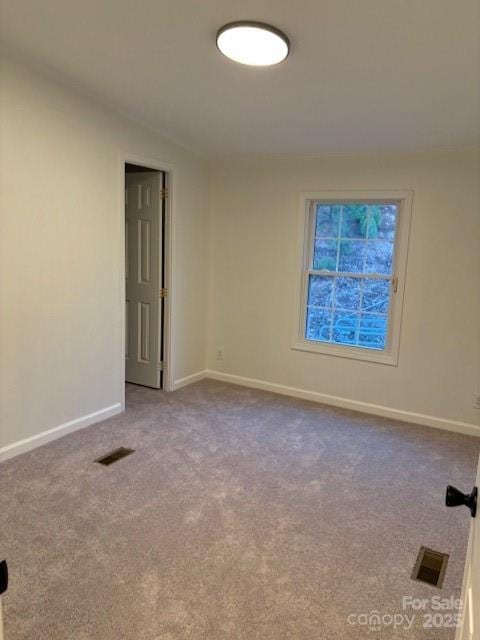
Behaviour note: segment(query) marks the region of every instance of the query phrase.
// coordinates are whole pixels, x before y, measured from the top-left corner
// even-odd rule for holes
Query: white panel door
[[[163,174],[159,172],[146,172],[144,173],[128,173],[125,177],[125,234],[126,290],[125,354],[126,381],[159,389],[161,385],[161,306],[160,291],[162,280],[162,227],[161,194]]]
[[[480,509],[477,509],[476,517],[472,519],[471,525],[462,595],[463,603],[463,615],[462,624],[456,636],[457,640],[480,640]],[[480,459],[479,462],[479,467],[477,471],[476,487],[480,487]]]

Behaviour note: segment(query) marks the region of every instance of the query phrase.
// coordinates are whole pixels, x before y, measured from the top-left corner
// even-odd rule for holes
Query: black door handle
[[[462,505],[466,506],[470,509],[472,517],[476,517],[477,504],[478,488],[475,486],[470,494],[465,494],[463,493],[455,487],[448,485],[446,491],[446,506],[451,507],[462,506]]]

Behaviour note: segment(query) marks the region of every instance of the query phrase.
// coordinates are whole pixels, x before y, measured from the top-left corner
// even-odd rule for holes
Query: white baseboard
[[[348,409],[360,412],[394,419],[410,423],[418,424],[473,436],[480,436],[480,427],[474,424],[451,420],[429,415],[391,408],[386,406],[362,402],[345,398],[278,384],[269,382],[211,370],[207,370],[204,377],[249,387],[268,391],[279,394],[303,399]]]
[[[424,414],[412,412],[321,393],[226,373],[210,370],[204,370],[179,379],[174,382],[173,389],[175,390],[206,378],[222,381],[298,398],[398,420],[475,436],[480,436],[480,426],[468,423],[446,419]],[[68,434],[116,415],[124,410],[122,403],[113,405],[65,423],[25,439],[10,444],[0,449],[0,462],[28,451]]]
[[[201,371],[179,379],[174,381],[172,390],[176,390],[188,385],[199,381],[207,377],[207,370]]]
[[[122,402],[116,404],[65,423],[25,439],[10,444],[0,449],[0,462],[26,452],[61,437],[78,430],[113,416],[123,411]]]

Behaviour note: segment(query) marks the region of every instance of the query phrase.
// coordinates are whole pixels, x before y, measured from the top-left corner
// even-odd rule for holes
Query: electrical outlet
[[[475,394],[474,402],[474,406],[476,409],[480,409],[480,393],[476,393],[478,394]]]
[[[223,360],[223,349],[219,348],[217,351],[217,360]]]

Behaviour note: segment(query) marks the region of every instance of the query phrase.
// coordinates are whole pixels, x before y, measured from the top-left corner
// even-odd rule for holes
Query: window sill
[[[304,340],[294,343],[291,348],[296,350],[325,355],[363,361],[392,366],[398,366],[398,354],[387,351],[379,351],[336,345]]]

